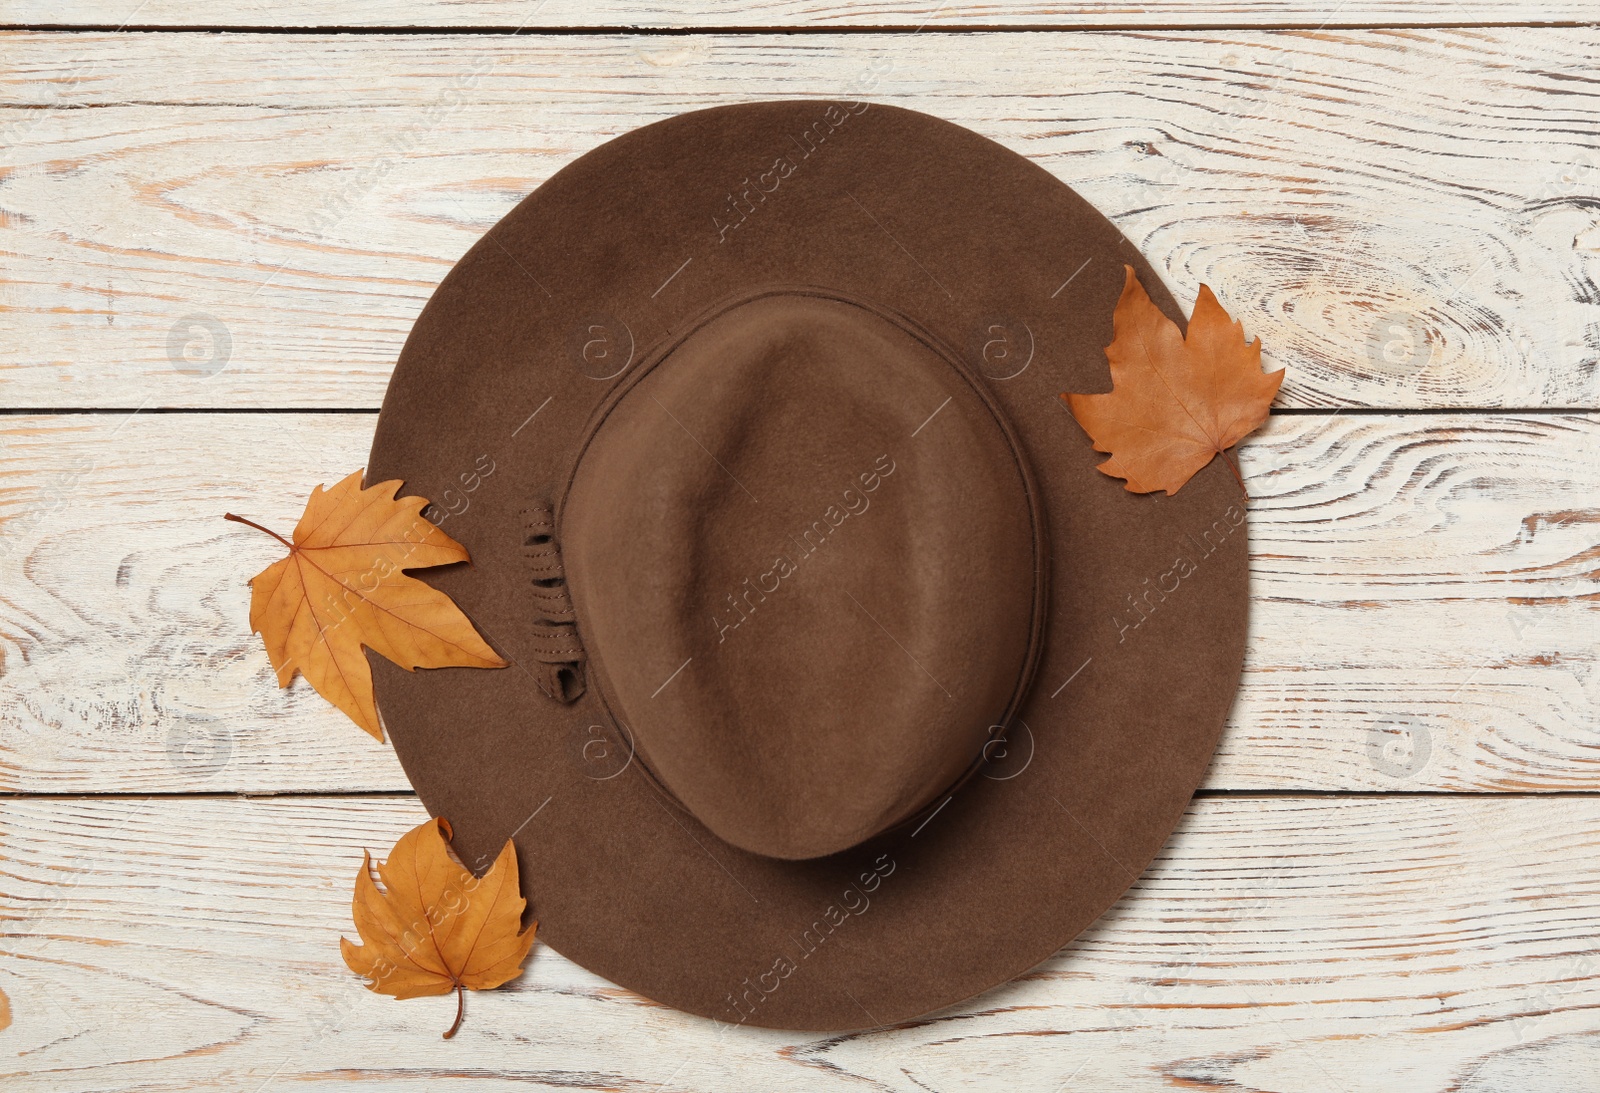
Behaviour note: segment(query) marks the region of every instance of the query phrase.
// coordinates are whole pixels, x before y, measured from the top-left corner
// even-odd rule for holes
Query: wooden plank
[[[953,4],[931,0],[875,0],[871,3],[847,3],[842,0],[705,0],[684,5],[645,0],[595,0],[582,4],[519,0],[407,0],[397,3],[357,0],[333,8],[303,0],[263,5],[244,0],[216,3],[181,0],[7,0],[0,4],[0,25],[25,26],[253,27],[438,27],[526,29],[585,27],[791,27],[818,30],[847,27],[1040,27],[1271,25],[1327,26],[1571,22],[1591,21],[1594,10],[1577,0],[1351,0],[1330,5],[1309,0],[1149,0],[1145,3],[1082,4],[1050,0],[994,0],[979,4]]]
[[[15,1010],[0,1080],[11,1093],[105,1090],[248,1090],[316,1083],[316,1088],[419,1090],[470,1077],[474,1089],[857,1090],[921,1093],[1000,1084],[1019,1091],[1221,1088],[1290,1093],[1588,1090],[1600,1060],[1600,800],[1585,798],[1204,799],[1196,802],[1166,849],[1126,897],[1082,937],[1020,979],[927,1019],[883,1030],[831,1037],[721,1026],[646,1002],[537,945],[526,974],[502,990],[471,995],[459,1037],[440,1040],[455,1011],[449,997],[399,1002],[370,993],[342,966],[336,939],[351,935],[349,893],[365,847],[381,854],[424,813],[413,799],[13,800],[0,802],[7,865],[0,879],[0,982]]]
[[[1253,625],[1241,697],[1207,785],[1220,789],[1413,790],[1600,789],[1600,603],[1593,580],[1600,544],[1600,415],[1277,416],[1242,452],[1252,492]],[[232,510],[288,530],[311,488],[364,464],[372,415],[140,415],[0,417],[0,789],[29,792],[316,791],[408,788],[396,760],[298,681],[286,694],[277,688],[259,640],[249,633],[247,579],[276,557],[270,539],[219,519]]]
[[[1290,406],[1594,407],[1600,404],[1600,79],[1600,28],[1432,31],[690,36],[398,36],[7,34],[0,130],[9,149],[0,180],[0,406],[375,407],[409,325],[450,264],[521,197],[582,151],[633,127],[699,106],[784,95],[860,95],[944,115],[1034,158],[1112,216],[1188,301],[1204,281],[1290,371],[1280,402]]]

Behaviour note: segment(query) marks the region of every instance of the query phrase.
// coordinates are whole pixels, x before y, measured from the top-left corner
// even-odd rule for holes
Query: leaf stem
[[[246,525],[268,534],[282,543],[291,550],[295,549],[294,545],[277,533],[255,522],[231,513],[224,513],[224,519]]]
[[[448,1040],[455,1035],[462,1023],[464,1012],[464,989],[460,982],[456,983],[456,992],[458,996],[458,1008],[454,1022],[447,1031],[443,1034],[443,1038]]]
[[[1234,460],[1225,449],[1219,452],[1236,479],[1246,500],[1249,500],[1248,490],[1243,479],[1239,469]]]

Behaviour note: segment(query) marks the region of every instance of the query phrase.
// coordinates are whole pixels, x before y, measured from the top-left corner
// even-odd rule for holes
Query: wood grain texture
[[[1600,398],[1600,28],[1397,31],[517,37],[6,33],[0,119],[7,159],[0,169],[0,406],[375,407],[410,323],[449,266],[522,196],[583,151],[628,129],[696,107],[775,96],[858,96],[925,110],[971,127],[1036,160],[1109,214],[1189,302],[1203,281],[1289,371],[1280,406],[1597,407]]]
[[[350,892],[364,847],[381,854],[424,814],[415,800],[14,800],[0,802],[0,831],[9,859],[0,880],[0,981],[16,1014],[0,1069],[7,1093],[278,1089],[309,1083],[320,1089],[432,1090],[452,1080],[479,1089],[691,1090],[708,1093],[785,1089],[927,1093],[996,1086],[1023,1093],[1213,1089],[1283,1093],[1517,1093],[1589,1090],[1600,1063],[1600,800],[1594,799],[1206,799],[1195,802],[1172,840],[1130,893],[1082,937],[1018,980],[928,1018],[882,1030],[826,1036],[726,1027],[675,1012],[619,989],[537,945],[524,976],[499,991],[473,994],[458,1038],[439,1039],[455,1010],[449,997],[398,1002],[368,992],[339,960],[337,937],[351,935]]]
[[[1415,790],[1600,790],[1600,506],[1600,415],[1480,416],[1277,416],[1242,451],[1252,493],[1253,617],[1242,694],[1207,785],[1220,789]],[[287,530],[313,488],[365,463],[373,416],[136,414],[0,418],[5,460],[0,492],[0,789],[31,792],[323,791],[408,788],[390,749],[369,739],[300,681],[283,693],[247,623],[248,579],[278,556],[270,538],[220,519],[229,510]]]
[[[196,27],[436,27],[536,29],[558,27],[791,27],[821,30],[843,27],[1049,26],[1053,27],[1296,24],[1312,27],[1375,24],[1422,25],[1476,23],[1583,21],[1593,19],[1593,9],[1578,0],[1349,0],[1330,3],[1313,0],[1149,0],[1145,3],[1070,3],[1063,0],[993,0],[987,3],[952,3],[935,0],[828,0],[703,0],[688,4],[668,4],[653,0],[447,0],[352,0],[334,8],[304,0],[267,4],[244,0],[216,3],[188,0],[5,0],[0,3],[0,25]]]

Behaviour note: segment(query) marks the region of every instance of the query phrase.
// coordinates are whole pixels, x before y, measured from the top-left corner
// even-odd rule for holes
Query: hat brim
[[[1098,456],[1057,395],[1107,389],[1112,313],[1131,264],[1158,306],[1181,326],[1182,314],[1150,266],[1107,219],[1038,165],[961,127],[897,107],[798,100],[723,107],[674,117],[613,139],[563,169],[500,221],[447,276],[413,327],[384,400],[367,475],[429,498],[474,561],[426,575],[461,606],[512,668],[407,672],[373,656],[378,705],[406,773],[430,813],[450,820],[462,861],[485,867],[510,837],[541,940],[592,972],[671,1007],[735,1024],[828,1031],[892,1024],[948,1006],[1020,975],[1067,944],[1132,885],[1175,827],[1209,763],[1239,683],[1248,607],[1245,507],[1238,485],[1218,460],[1172,497],[1133,495],[1096,469]],[[720,842],[627,765],[626,744],[592,692],[565,706],[543,695],[532,673],[521,510],[567,481],[589,417],[628,368],[690,315],[753,285],[802,282],[852,292],[910,317],[968,357],[1011,422],[1038,483],[1052,551],[1044,644],[1033,687],[996,762],[923,820],[840,855],[801,863],[762,858]],[[590,334],[612,355],[584,354]],[[996,338],[1008,353],[984,355]]]

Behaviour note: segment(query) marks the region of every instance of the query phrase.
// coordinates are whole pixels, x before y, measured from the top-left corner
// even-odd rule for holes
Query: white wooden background
[[[653,0],[0,0],[0,339],[0,980],[15,1020],[0,1036],[0,1088],[17,1091],[516,1088],[638,1090],[1201,1090],[1532,1093],[1600,1090],[1600,88],[1600,33],[1592,0],[1183,0],[1071,5],[1051,0],[733,0],[676,7]],[[392,360],[429,291],[469,244],[528,191],[582,151],[635,126],[699,106],[767,97],[841,94],[868,64],[892,65],[872,97],[944,115],[1032,156],[1114,218],[1188,303],[1203,280],[1290,371],[1276,415],[1242,453],[1253,494],[1253,627],[1240,699],[1205,788],[1162,857],[1102,922],[1029,976],[934,1018],[854,1036],[726,1033],[611,986],[539,946],[521,981],[471,998],[462,1034],[441,1042],[451,1000],[394,1001],[367,993],[337,954],[362,847],[382,851],[423,815],[393,757],[300,684],[282,694],[247,623],[247,579],[272,558],[270,541],[219,519],[230,508],[289,527],[311,486],[361,465]]]

